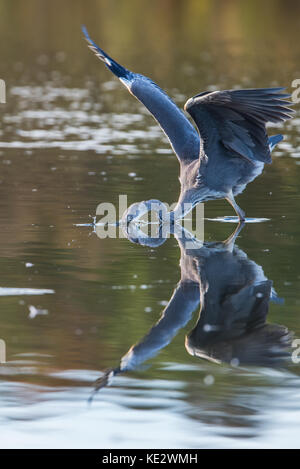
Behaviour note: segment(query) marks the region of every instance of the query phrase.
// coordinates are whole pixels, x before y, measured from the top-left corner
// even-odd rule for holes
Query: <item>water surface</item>
[[[135,344],[147,344],[147,333],[157,324],[181,278],[180,248],[174,236],[157,248],[132,243],[127,239],[99,239],[90,227],[76,225],[89,223],[99,202],[117,203],[119,194],[128,194],[128,204],[154,197],[172,204],[179,194],[178,163],[162,133],[145,109],[128,94],[87,48],[79,27],[84,22],[100,45],[127,67],[152,77],[182,106],[187,98],[203,90],[284,85],[292,92],[291,81],[300,77],[299,4],[295,2],[226,2],[210,1],[162,2],[131,1],[130,6],[98,1],[88,6],[82,1],[49,2],[29,0],[25,3],[17,0],[13,3],[1,1],[1,77],[7,84],[7,104],[0,104],[0,242],[2,247],[0,276],[1,338],[6,342],[6,363],[0,365],[0,403],[1,447],[185,447],[299,447],[300,393],[299,366],[288,359],[281,364],[256,359],[251,364],[209,359],[190,354],[185,342],[197,325],[200,305],[195,303],[188,315],[181,306],[175,308],[177,323],[171,319],[166,335],[142,350],[140,362],[116,376],[95,395],[91,406],[87,404],[95,383],[107,369],[119,368],[121,360]],[[262,292],[267,324],[280,325],[295,338],[300,338],[299,293],[300,185],[299,134],[300,114],[283,126],[270,127],[270,133],[284,133],[285,139],[274,151],[273,163],[237,200],[248,216],[266,221],[246,225],[235,242],[245,260],[242,272],[255,264],[266,285]],[[234,224],[205,221],[205,241],[223,241],[234,231]],[[226,201],[207,202],[204,216],[209,219],[234,215]],[[209,264],[210,285],[215,285],[221,267]],[[283,301],[271,301],[271,286]]]

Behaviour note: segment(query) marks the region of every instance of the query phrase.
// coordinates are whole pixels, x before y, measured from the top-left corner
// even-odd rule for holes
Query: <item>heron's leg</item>
[[[245,220],[245,214],[243,211],[236,203],[233,195],[232,192],[225,198],[231,204],[238,216],[240,222],[244,222]]]
[[[226,246],[230,252],[231,250],[232,252],[236,239],[243,228],[245,224],[245,223],[243,220],[241,223],[240,221],[234,232],[224,241],[223,242],[224,246]]]

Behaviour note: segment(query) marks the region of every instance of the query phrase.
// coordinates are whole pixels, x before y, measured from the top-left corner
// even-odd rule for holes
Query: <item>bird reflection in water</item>
[[[107,385],[112,377],[120,373],[136,369],[170,343],[175,336],[192,318],[193,312],[200,306],[199,317],[195,326],[186,337],[185,346],[189,354],[219,364],[224,362],[234,366],[252,365],[274,367],[282,365],[290,355],[291,335],[285,326],[267,323],[267,318],[270,301],[281,302],[272,286],[272,281],[266,278],[261,266],[248,258],[245,252],[236,246],[235,241],[245,224],[241,223],[228,239],[222,242],[201,242],[180,225],[175,224],[170,228],[179,245],[181,252],[181,278],[159,320],[144,337],[121,358],[119,366],[106,372],[95,384],[95,392]],[[140,237],[139,225],[130,224],[129,240],[153,247],[161,245],[167,237],[146,238],[144,234]]]

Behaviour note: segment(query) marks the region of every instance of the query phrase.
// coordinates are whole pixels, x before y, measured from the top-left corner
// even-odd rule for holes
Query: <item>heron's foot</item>
[[[244,223],[246,219],[246,216],[244,211],[238,206],[236,206],[236,211],[239,218],[239,222],[242,223]]]

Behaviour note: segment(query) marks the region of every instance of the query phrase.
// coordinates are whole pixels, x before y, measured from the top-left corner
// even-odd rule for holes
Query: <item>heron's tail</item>
[[[89,45],[88,47],[95,53],[98,58],[104,62],[107,68],[119,78],[130,79],[133,73],[131,72],[119,64],[114,60],[107,54],[91,39],[85,26],[82,24],[82,31]]]
[[[279,134],[277,135],[276,135],[269,137],[269,140],[268,140],[270,152],[272,151],[279,142],[283,140],[283,135]]]

